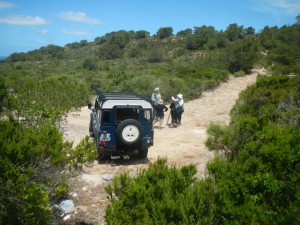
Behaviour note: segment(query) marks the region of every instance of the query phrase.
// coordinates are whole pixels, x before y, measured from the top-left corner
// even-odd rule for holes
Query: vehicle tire
[[[148,154],[148,147],[143,147],[145,148],[139,148],[138,150],[138,154],[139,158],[144,159],[146,159]]]
[[[128,147],[135,146],[136,144],[140,144],[142,136],[142,128],[141,123],[136,120],[132,119],[128,119],[123,121],[118,125],[118,126],[116,130],[116,134],[118,141],[119,141],[123,144]]]

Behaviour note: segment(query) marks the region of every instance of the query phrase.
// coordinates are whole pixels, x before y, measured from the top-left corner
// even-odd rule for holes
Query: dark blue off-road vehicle
[[[136,94],[115,92],[99,92],[97,94],[94,107],[89,103],[89,109],[91,109],[89,129],[91,137],[94,137],[98,151],[100,160],[105,157],[120,156],[125,158],[129,158],[136,151],[141,158],[147,158],[148,148],[153,145],[154,132],[153,129],[153,109],[151,104],[151,100]]]

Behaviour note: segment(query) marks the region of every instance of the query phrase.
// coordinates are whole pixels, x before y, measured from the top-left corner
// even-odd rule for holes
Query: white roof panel
[[[106,100],[103,104],[101,108],[104,109],[110,109],[114,107],[115,106],[141,106],[143,108],[152,108],[152,105],[148,101],[137,99],[131,99],[129,100],[123,99],[119,100]]]

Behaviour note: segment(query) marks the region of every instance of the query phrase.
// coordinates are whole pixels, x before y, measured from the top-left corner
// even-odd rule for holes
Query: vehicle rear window
[[[136,108],[119,108],[115,110],[115,122],[120,122],[127,119],[134,119],[138,121],[139,121],[140,117],[140,110]]]
[[[151,111],[152,110],[148,109],[144,111],[145,123],[149,124],[151,121]]]

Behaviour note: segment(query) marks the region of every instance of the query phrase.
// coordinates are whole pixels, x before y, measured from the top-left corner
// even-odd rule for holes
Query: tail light
[[[99,144],[101,144],[103,146],[107,146],[106,143],[106,141],[100,141]]]

